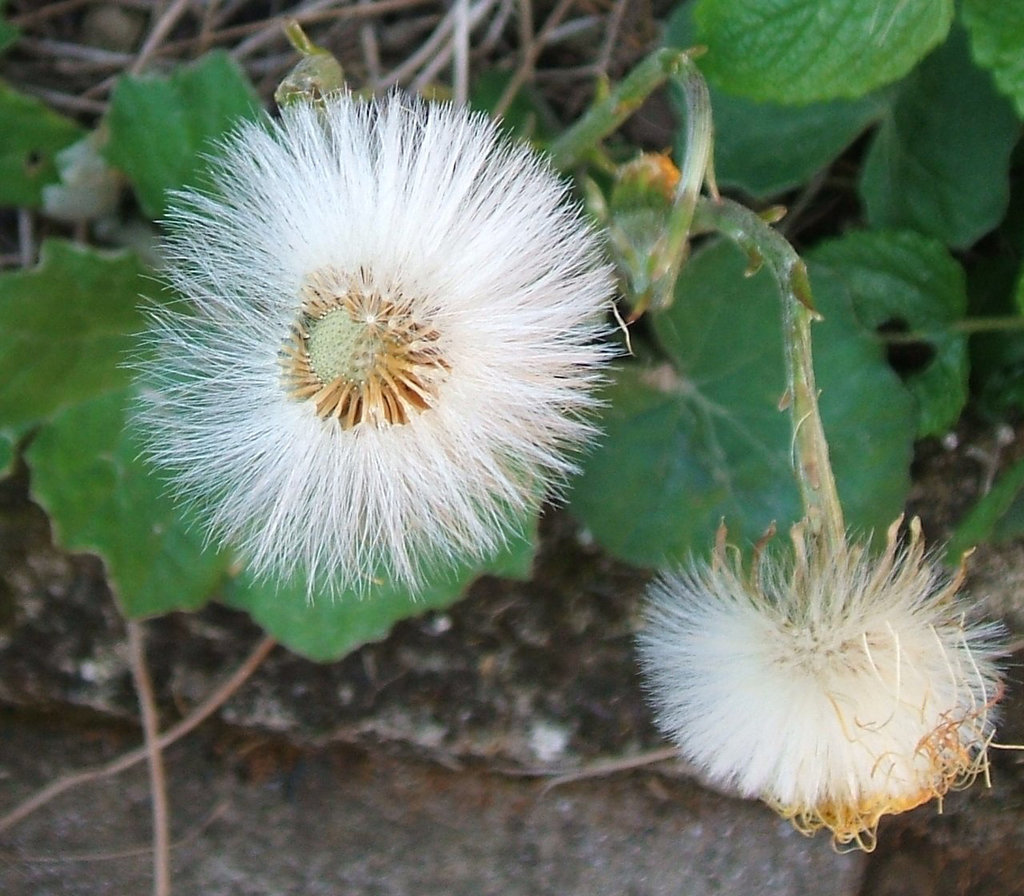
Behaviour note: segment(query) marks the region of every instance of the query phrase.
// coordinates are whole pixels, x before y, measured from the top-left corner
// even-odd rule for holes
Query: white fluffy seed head
[[[276,123],[244,124],[226,140],[208,192],[185,192],[169,216],[166,279],[184,298],[183,307],[155,312],[148,337],[153,359],[140,362],[151,457],[171,469],[179,492],[202,507],[215,540],[237,546],[257,574],[273,578],[306,575],[311,595],[365,588],[384,577],[417,589],[434,570],[489,555],[501,546],[550,487],[557,489],[574,468],[573,454],[594,434],[588,419],[608,350],[604,319],[612,294],[612,278],[595,238],[560,181],[530,149],[509,143],[485,117],[396,94],[376,102],[337,93],[318,106],[293,104]]]
[[[750,576],[719,547],[712,563],[658,579],[650,589],[646,628],[638,639],[641,662],[659,726],[712,782],[769,803],[805,833],[828,827],[837,842],[872,849],[878,821],[884,815],[905,811],[972,781],[986,766],[986,749],[993,732],[990,709],[1002,692],[996,663],[998,627],[969,625],[958,594],[963,572],[949,578],[924,550],[918,521],[912,521],[908,544],[898,546],[897,523],[890,529],[885,554],[873,558],[862,544],[849,544],[831,552],[797,525],[792,533],[795,550],[788,560],[763,554]]]

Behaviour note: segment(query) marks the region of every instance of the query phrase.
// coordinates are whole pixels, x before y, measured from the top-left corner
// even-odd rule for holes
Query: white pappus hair
[[[608,349],[606,317],[614,283],[597,240],[562,182],[533,151],[506,140],[483,115],[398,94],[372,101],[337,92],[318,104],[300,103],[284,108],[278,122],[244,123],[227,138],[212,169],[212,190],[180,193],[168,220],[166,279],[184,301],[153,313],[147,340],[153,356],[140,362],[150,456],[171,470],[178,492],[201,508],[215,541],[236,546],[256,574],[273,579],[306,576],[310,595],[365,589],[383,577],[416,589],[437,569],[484,558],[502,546],[549,489],[557,490],[574,468],[574,454],[595,434],[590,418]]]
[[[830,551],[800,525],[794,526],[792,555],[762,555],[747,574],[738,559],[728,557],[722,533],[712,562],[657,579],[650,589],[646,624],[638,643],[646,683],[659,726],[710,780],[745,796],[762,798],[806,833],[827,827],[837,843],[872,849],[880,817],[905,811],[971,782],[986,766],[987,746],[994,732],[990,710],[1003,691],[996,663],[999,626],[969,624],[964,602],[957,597],[964,570],[950,577],[925,550],[918,520],[913,520],[906,545],[899,546],[898,521],[889,530],[886,548],[878,558],[856,541]]]

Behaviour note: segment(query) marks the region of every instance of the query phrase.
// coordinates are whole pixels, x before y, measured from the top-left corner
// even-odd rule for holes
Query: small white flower
[[[871,849],[880,816],[906,811],[973,780],[986,766],[986,752],[993,730],[989,712],[1002,690],[995,662],[997,626],[968,626],[957,594],[963,572],[950,579],[925,551],[916,518],[906,547],[898,547],[897,524],[891,526],[884,555],[871,557],[864,545],[850,544],[831,552],[798,526],[793,528],[794,558],[760,557],[750,577],[726,556],[723,533],[712,563],[659,579],[651,588],[647,627],[638,641],[642,662],[660,726],[711,781],[768,802],[805,833],[828,827],[837,841]]]
[[[361,101],[339,92],[320,105],[298,103],[285,108],[278,123],[243,124],[225,143],[210,193],[186,192],[168,218],[167,279],[186,299],[185,308],[155,313],[149,337],[156,359],[142,364],[152,456],[173,469],[179,490],[205,508],[216,540],[237,545],[256,573],[273,578],[307,575],[311,594],[363,588],[383,577],[415,588],[435,569],[486,556],[502,545],[549,485],[557,488],[574,469],[573,454],[594,433],[587,419],[608,351],[602,314],[609,309],[613,282],[596,240],[556,175],[531,150],[508,142],[486,118],[448,105],[428,104],[397,94],[381,101]]]

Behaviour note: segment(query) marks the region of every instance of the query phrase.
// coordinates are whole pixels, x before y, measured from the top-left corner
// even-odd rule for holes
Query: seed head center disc
[[[280,352],[283,388],[293,399],[313,401],[317,415],[326,420],[333,419],[346,430],[362,423],[378,426],[407,424],[413,416],[433,406],[450,366],[442,350],[440,332],[397,289],[386,293],[373,287],[365,271],[350,277],[330,268],[311,275],[303,286],[301,310]]]
[[[335,379],[342,378],[361,384],[372,370],[377,354],[386,348],[378,337],[365,322],[357,321],[342,307],[327,313],[325,317],[308,322],[306,346],[312,370],[321,382],[329,382]]]

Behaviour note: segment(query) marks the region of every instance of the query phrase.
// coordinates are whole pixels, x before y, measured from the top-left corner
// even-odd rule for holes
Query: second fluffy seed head
[[[749,575],[720,546],[712,564],[661,578],[651,589],[647,624],[639,643],[642,664],[660,727],[713,782],[766,801],[807,833],[827,827],[840,845],[852,842],[870,850],[880,817],[911,809],[969,781],[985,767],[987,745],[993,733],[991,709],[1002,690],[996,662],[998,627],[971,625],[957,593],[962,577],[949,577],[925,551],[916,519],[907,544],[901,548],[894,523],[883,555],[874,558],[863,543],[848,543],[832,550],[797,526],[791,556],[763,556]]]

